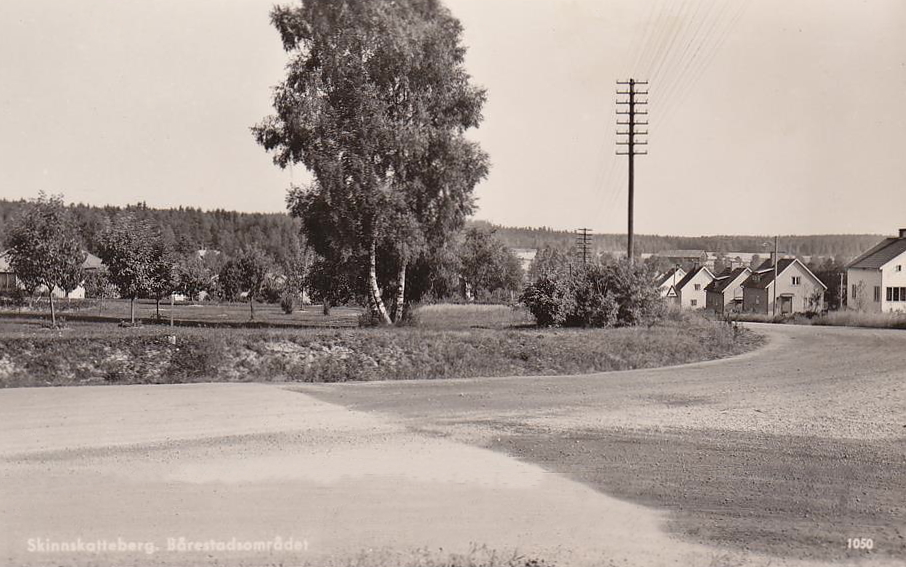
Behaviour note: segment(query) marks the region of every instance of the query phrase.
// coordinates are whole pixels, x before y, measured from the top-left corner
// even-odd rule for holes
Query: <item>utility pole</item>
[[[779,255],[778,244],[778,236],[774,236],[774,250],[773,273],[773,302],[772,317],[776,317],[777,297],[777,292],[778,280],[777,282],[778,272]]]
[[[840,276],[840,282],[838,290],[838,310],[843,310],[844,306],[844,297],[845,289],[844,277],[845,273],[841,271]]]
[[[577,230],[577,237],[576,235],[577,245],[581,250],[583,266],[586,265],[590,248],[591,240],[591,233],[589,228],[581,228]]]
[[[620,138],[616,141],[617,146],[627,146],[625,151],[616,150],[617,155],[628,155],[628,226],[627,255],[629,262],[633,262],[634,254],[633,240],[634,232],[633,224],[634,214],[634,156],[639,155],[648,155],[646,150],[638,151],[635,146],[646,146],[648,142],[646,138],[640,138],[648,135],[647,109],[637,109],[638,106],[645,106],[649,103],[647,99],[638,99],[637,96],[648,96],[648,91],[646,87],[642,91],[636,90],[639,85],[647,87],[647,81],[639,81],[631,78],[627,81],[617,81],[617,95],[629,97],[625,99],[617,99],[618,110],[616,111],[618,128],[616,133]],[[645,130],[636,130],[640,126],[645,126]],[[619,110],[621,105],[626,106],[626,110]],[[623,131],[619,130],[620,125],[627,128]],[[647,117],[639,121],[639,116]],[[627,119],[620,119],[623,115]]]

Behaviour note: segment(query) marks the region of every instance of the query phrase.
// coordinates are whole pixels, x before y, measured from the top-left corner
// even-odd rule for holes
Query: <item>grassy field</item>
[[[456,329],[479,328],[493,329],[531,327],[535,327],[535,321],[529,312],[523,307],[514,307],[503,305],[484,305],[436,304],[418,307],[414,312],[414,325],[426,329]]]
[[[258,328],[267,327],[284,328],[313,327],[318,328],[355,327],[362,309],[355,307],[337,307],[332,309],[330,315],[324,316],[320,305],[299,306],[292,314],[284,314],[279,305],[255,303],[255,320],[251,321],[248,303],[222,303],[206,302],[194,304],[177,303],[172,312],[175,325],[183,327],[239,327]],[[129,302],[125,300],[105,300],[98,302],[61,302],[62,311],[58,313],[58,320],[62,322],[62,333],[69,334],[88,332],[93,336],[123,333],[118,324],[131,320]],[[50,333],[50,314],[43,304],[37,309],[8,310],[0,311],[0,339]],[[169,326],[171,311],[169,304],[161,304],[161,318],[157,320],[154,302],[138,301],[136,307],[136,318],[147,327],[156,327],[158,332],[164,332]]]
[[[181,327],[151,325],[139,328],[120,328],[109,323],[79,322],[59,331],[40,327],[24,331],[25,321],[5,320],[0,348],[0,387],[59,385],[165,383],[212,381],[325,382],[569,374],[653,367],[712,359],[743,352],[760,344],[755,334],[691,315],[678,315],[652,327],[605,329],[540,329],[529,326],[524,311],[500,306],[431,306],[416,312],[415,320],[424,326],[362,329]]]

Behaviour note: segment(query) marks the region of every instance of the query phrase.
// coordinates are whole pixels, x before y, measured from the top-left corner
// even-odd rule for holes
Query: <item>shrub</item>
[[[611,263],[590,265],[577,270],[570,274],[551,272],[542,275],[524,291],[521,299],[541,326],[602,327],[642,325],[656,321],[664,315],[666,307],[646,266],[621,261]]]
[[[293,313],[296,308],[296,296],[292,293],[284,293],[280,300],[280,306],[284,313],[288,315]]]
[[[551,274],[544,274],[526,288],[519,300],[525,304],[540,326],[560,326],[566,323],[569,315],[575,311],[575,300],[571,283],[559,275]]]

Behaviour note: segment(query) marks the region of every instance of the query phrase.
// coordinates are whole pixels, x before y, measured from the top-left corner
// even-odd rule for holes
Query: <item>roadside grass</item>
[[[290,329],[171,328],[158,326],[129,329],[107,326],[99,332],[80,328],[24,334],[0,341],[0,387],[111,384],[138,384],[204,382],[330,382],[572,374],[654,367],[713,359],[744,352],[758,346],[762,338],[751,332],[689,314],[676,314],[651,327],[599,329],[479,328],[436,328]],[[495,323],[522,321],[521,316],[488,309],[477,310]],[[450,325],[465,324],[469,317],[446,314]],[[473,314],[473,306],[465,306],[462,311]]]
[[[831,311],[821,315],[815,315],[809,316],[804,314],[782,315],[771,315],[752,313],[742,313],[733,315],[733,320],[741,322],[754,322],[825,326],[840,326],[874,328],[906,329],[906,313],[869,313],[852,310],[844,310],[842,311]]]
[[[846,326],[880,328],[906,329],[906,314],[902,313],[868,313],[848,310],[842,311],[829,312],[824,316],[811,320],[811,324],[815,325],[838,326]]]

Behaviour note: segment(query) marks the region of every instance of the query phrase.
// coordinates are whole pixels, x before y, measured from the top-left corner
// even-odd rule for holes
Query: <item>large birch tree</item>
[[[378,272],[395,271],[393,312],[398,319],[404,309],[406,268],[417,258],[439,248],[459,230],[474,208],[473,188],[488,172],[488,158],[478,144],[465,138],[465,131],[479,125],[486,92],[472,84],[463,64],[465,49],[461,44],[462,26],[438,0],[302,0],[298,5],[275,7],[270,16],[290,56],[286,79],[274,89],[274,113],[252,129],[258,142],[273,153],[276,165],[303,164],[314,176],[312,185],[290,191],[289,210],[301,218],[308,242],[325,259],[359,258],[366,277],[369,308],[377,319],[388,324],[391,320],[378,279]]]

